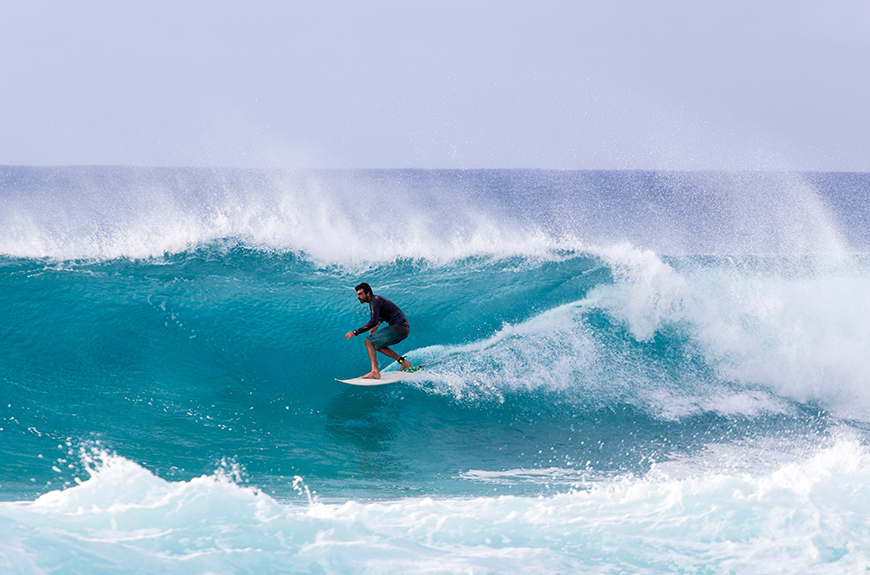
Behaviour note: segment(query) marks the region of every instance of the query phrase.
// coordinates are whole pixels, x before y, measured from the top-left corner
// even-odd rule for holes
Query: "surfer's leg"
[[[367,338],[365,342],[366,349],[372,366],[372,371],[367,374],[362,376],[363,379],[380,379],[380,374],[376,354],[376,350],[373,343]]]
[[[365,342],[372,364],[372,372],[362,377],[380,379],[380,373],[377,366],[376,351],[384,354],[393,359],[398,361],[401,357],[387,346],[396,344],[404,340],[407,336],[409,332],[409,326],[406,322],[404,325],[392,326],[388,326],[380,329],[366,338]],[[402,363],[402,370],[412,367],[410,363],[406,361]]]
[[[394,360],[398,361],[403,358],[388,347],[381,347],[376,350],[381,353]],[[405,358],[401,365],[400,370],[404,370],[413,367],[410,361]]]

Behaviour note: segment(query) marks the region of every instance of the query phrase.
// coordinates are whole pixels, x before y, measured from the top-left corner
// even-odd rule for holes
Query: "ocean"
[[[271,170],[0,166],[0,570],[3,574],[410,573],[444,574],[715,573],[859,573],[870,564],[870,174],[822,173],[484,170]],[[402,383],[363,389],[335,382],[370,370],[362,339],[343,336],[368,321],[368,307],[357,302],[353,286],[363,281],[404,309],[412,333],[394,349],[425,368]],[[382,371],[398,367],[380,355]]]

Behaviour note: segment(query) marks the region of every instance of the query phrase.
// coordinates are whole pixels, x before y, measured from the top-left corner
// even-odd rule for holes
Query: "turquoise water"
[[[866,175],[485,171],[260,172],[121,168],[0,168],[0,346],[0,571],[15,573],[375,573],[856,572],[870,566],[867,523],[870,324],[870,261],[866,254],[870,182]],[[425,367],[405,384],[355,389],[333,381],[369,371],[362,340],[343,336],[369,319],[352,290],[361,280],[400,305],[411,320],[412,334],[395,349]],[[382,356],[381,369],[397,367]]]

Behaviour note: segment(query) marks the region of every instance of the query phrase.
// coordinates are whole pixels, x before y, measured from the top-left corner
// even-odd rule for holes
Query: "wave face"
[[[264,172],[120,168],[9,168],[0,168],[0,339],[0,458],[0,564],[5,572],[339,572],[506,573],[718,571],[771,572],[792,565],[815,572],[857,571],[870,565],[866,516],[870,393],[870,255],[870,177],[859,174],[761,174],[491,171]],[[362,340],[342,337],[369,319],[352,290],[362,280],[401,306],[412,322],[411,336],[395,349],[425,368],[405,384],[357,389],[333,381],[368,371]]]

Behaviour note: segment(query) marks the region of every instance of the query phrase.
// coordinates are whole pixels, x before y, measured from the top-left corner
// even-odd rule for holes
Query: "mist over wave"
[[[63,259],[145,258],[180,252],[221,239],[236,239],[255,247],[302,253],[329,263],[390,261],[397,258],[420,258],[441,261],[483,254],[539,255],[555,249],[576,249],[625,242],[663,254],[731,254],[818,253],[831,255],[870,247],[870,206],[854,197],[868,187],[867,175],[839,174],[638,172],[573,172],[510,170],[267,171],[85,167],[51,168],[0,167],[1,226],[0,253],[12,256]]]

